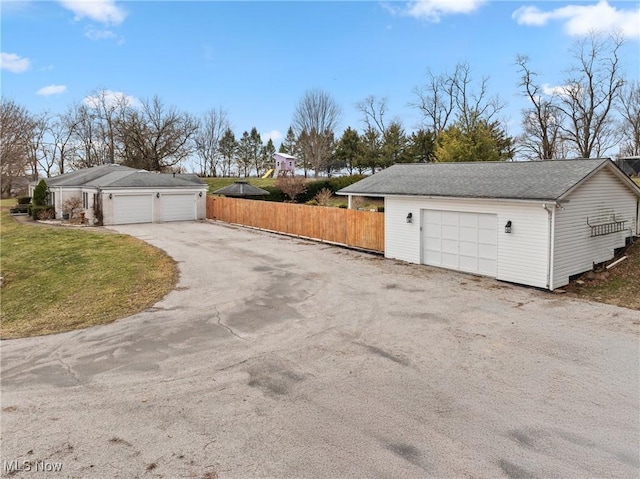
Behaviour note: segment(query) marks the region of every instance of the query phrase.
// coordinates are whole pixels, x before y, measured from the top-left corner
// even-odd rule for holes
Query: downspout
[[[640,198],[637,199],[636,212],[636,236],[640,236]]]
[[[548,223],[549,229],[548,242],[548,246],[547,250],[548,254],[547,275],[547,289],[552,290],[553,280],[553,259],[554,255],[555,217],[555,207],[549,209],[546,203],[541,206],[548,212]]]

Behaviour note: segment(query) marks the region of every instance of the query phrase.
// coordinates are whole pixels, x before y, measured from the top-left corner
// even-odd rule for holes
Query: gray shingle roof
[[[212,193],[231,197],[263,196],[271,194],[268,191],[252,185],[245,181],[237,181],[232,184],[217,190]]]
[[[162,174],[149,172],[120,165],[100,165],[100,166],[84,169],[55,177],[46,179],[47,185],[51,187],[67,186],[72,187],[78,187],[82,186],[104,188],[132,188],[157,187],[166,188],[205,187],[204,182],[194,175],[182,174]]]
[[[426,164],[397,164],[340,190],[339,194],[371,195],[375,196],[394,195],[513,199],[530,200],[557,200],[583,180],[600,169],[607,166],[618,169],[609,159],[588,159],[586,160],[564,160],[517,162],[434,163]]]

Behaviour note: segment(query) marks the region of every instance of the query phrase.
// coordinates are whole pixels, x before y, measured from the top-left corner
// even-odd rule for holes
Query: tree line
[[[409,162],[498,161],[518,158],[536,160],[570,157],[596,158],[617,147],[621,156],[640,156],[640,85],[637,79],[627,80],[619,54],[623,43],[621,36],[592,34],[576,42],[571,49],[571,59],[563,85],[552,88],[544,83],[526,55],[518,55],[515,61],[521,93],[528,99],[528,105],[521,113],[522,134],[512,137],[502,116],[507,103],[498,95],[491,94],[488,76],[476,80],[469,62],[458,63],[451,71],[435,73],[428,70],[425,84],[414,89],[414,107],[421,113],[422,125],[408,134],[399,118],[389,116],[387,99],[370,95],[355,104],[363,125],[361,130],[350,126],[338,133],[342,110],[330,93],[317,89],[307,91],[296,105],[290,126],[278,150],[296,157],[305,176],[331,175],[340,170],[355,173],[372,172],[396,163]],[[32,113],[13,100],[2,99],[0,105],[2,194],[10,192],[12,179],[24,176],[52,175],[107,163],[116,163],[152,171],[182,171],[188,158],[200,176],[240,176],[261,175],[271,167],[276,149],[272,139],[264,141],[255,127],[236,136],[227,112],[221,108],[214,108],[197,117],[165,103],[157,96],[139,101],[100,88],[59,115]]]

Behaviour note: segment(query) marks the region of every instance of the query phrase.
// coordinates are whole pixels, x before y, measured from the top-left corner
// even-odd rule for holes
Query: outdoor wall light
[[[158,193],[160,192],[156,193],[156,198],[159,198],[160,197],[160,193]]]
[[[413,217],[412,213],[410,211],[406,217],[406,222],[408,223],[412,223]]]
[[[109,197],[110,201],[113,197],[113,196],[110,192]]]
[[[505,226],[505,233],[511,233],[512,231],[512,224],[511,220],[508,220]]]
[[[199,192],[199,197],[202,197],[203,196],[202,192]]]

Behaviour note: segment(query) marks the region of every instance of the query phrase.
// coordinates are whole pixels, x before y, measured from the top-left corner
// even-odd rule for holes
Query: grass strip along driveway
[[[1,236],[1,273],[3,277],[0,336],[4,339],[56,333],[110,322],[148,308],[173,289],[178,277],[176,263],[162,251],[137,239],[125,235],[94,232],[86,228],[48,227],[20,224],[8,215],[8,208],[12,201],[2,201]]]

